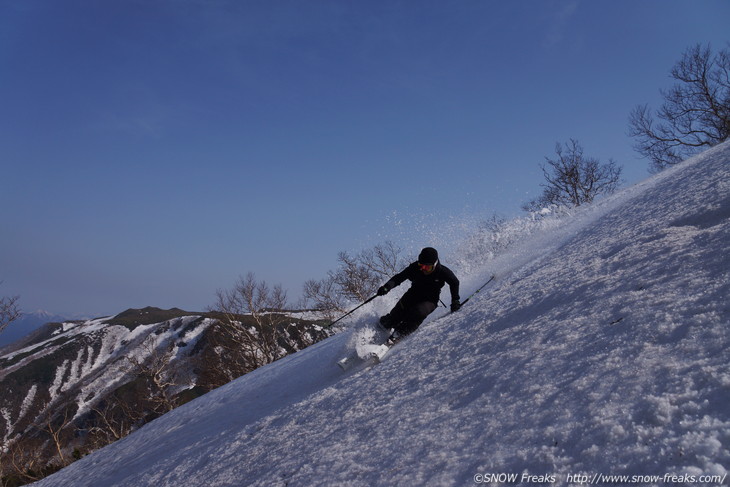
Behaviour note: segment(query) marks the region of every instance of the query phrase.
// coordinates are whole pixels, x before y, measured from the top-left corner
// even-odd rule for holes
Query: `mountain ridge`
[[[0,356],[0,385],[6,393],[0,399],[0,442],[3,482],[14,482],[19,478],[37,479],[40,472],[48,472],[68,462],[72,454],[80,456],[123,436],[167,411],[217,387],[221,382],[248,372],[224,358],[229,336],[213,313],[190,313],[177,308],[166,310],[153,307],[131,308],[116,315],[83,321],[69,321],[47,324],[13,347],[6,348]],[[291,353],[327,335],[315,322],[292,318],[293,327],[282,321],[277,345]],[[246,326],[254,326],[252,320],[242,316]]]

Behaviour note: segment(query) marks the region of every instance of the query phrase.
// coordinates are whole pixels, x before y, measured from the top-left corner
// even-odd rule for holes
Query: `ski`
[[[338,366],[344,371],[348,370],[358,361],[357,359],[359,358],[355,352],[341,359],[337,362]]]
[[[369,358],[373,359],[380,362],[392,347],[387,344],[382,344],[375,349],[370,352]]]
[[[379,363],[391,348],[386,344],[382,344],[380,345],[372,345],[368,346],[368,350],[361,355],[356,351],[338,361],[337,364],[342,370],[346,371],[353,367],[356,364],[368,362]]]

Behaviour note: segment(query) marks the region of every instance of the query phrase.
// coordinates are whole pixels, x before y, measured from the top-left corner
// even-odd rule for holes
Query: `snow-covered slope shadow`
[[[335,364],[350,337],[345,333],[243,377],[147,425],[139,431],[38,483],[44,486],[69,484],[94,486],[263,485],[469,485],[491,473],[541,476],[556,485],[566,485],[574,474],[639,476],[653,486],[665,483],[663,475],[686,475],[697,483],[718,484],[704,475],[725,476],[730,462],[730,251],[730,144],[723,144],[615,196],[574,220],[556,237],[537,236],[482,271],[485,278],[496,270],[499,279],[459,312],[426,324],[376,366],[344,375]]]

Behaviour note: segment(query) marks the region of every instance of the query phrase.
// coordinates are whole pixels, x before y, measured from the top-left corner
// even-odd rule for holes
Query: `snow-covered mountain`
[[[602,483],[727,485],[730,455],[730,143],[725,143],[541,230],[492,260],[460,259],[463,297],[494,273],[498,277],[457,313],[431,320],[392,350],[381,364],[342,372],[336,365],[374,318],[392,305],[397,296],[379,298],[356,314],[351,329],[238,379],[167,414],[126,437],[36,484],[40,486],[168,486],[457,485],[524,483],[567,485]],[[464,252],[476,257],[479,239],[473,239]]]
[[[226,358],[229,351],[241,343],[230,343],[231,335],[217,322],[217,313],[193,313],[174,308],[169,310],[149,307],[127,310],[114,316],[84,321],[49,323],[17,343],[5,348],[0,356],[0,473],[5,486],[6,476],[18,477],[17,466],[22,466],[21,480],[42,476],[41,471],[54,470],[44,465],[51,459],[56,463],[69,463],[73,450],[77,456],[112,442],[175,407],[251,370]],[[276,335],[281,355],[293,352],[328,335],[315,322],[275,313],[280,331]],[[240,316],[245,325],[249,317]]]
[[[9,345],[24,338],[45,324],[53,322],[61,322],[70,318],[41,310],[32,312],[25,312],[17,319],[10,323],[8,327],[0,333],[0,354],[4,353],[4,348]]]
[[[70,402],[78,404],[73,416],[82,416],[109,391],[113,390],[129,380],[129,368],[125,357],[137,356],[141,359],[147,352],[141,345],[146,342],[151,350],[162,343],[181,341],[193,346],[208,324],[203,317],[176,310],[162,312],[152,319],[144,319],[154,308],[143,310],[129,310],[116,316],[81,322],[50,323],[21,342],[21,347],[0,357],[0,383],[8,393],[0,401],[4,422],[1,426],[5,442],[26,428],[30,422]],[[132,315],[138,321],[132,324],[125,320]]]

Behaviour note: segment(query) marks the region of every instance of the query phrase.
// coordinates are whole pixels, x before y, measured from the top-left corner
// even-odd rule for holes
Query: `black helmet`
[[[426,247],[420,252],[418,259],[418,263],[420,264],[435,265],[438,261],[438,253],[435,248],[430,247]]]

